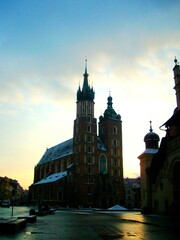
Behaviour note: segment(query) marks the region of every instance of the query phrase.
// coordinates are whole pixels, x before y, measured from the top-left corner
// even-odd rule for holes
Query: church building
[[[123,166],[122,139],[122,124],[121,117],[113,108],[113,97],[109,95],[107,99],[107,106],[103,115],[99,117],[99,121],[97,125],[97,120],[94,115],[95,95],[94,89],[88,84],[87,59],[86,61],[82,89],[79,85],[76,98],[76,119],[74,120],[73,137],[46,150],[42,157],[35,167],[34,172],[34,182],[30,187],[30,197],[31,203],[37,203],[55,205],[67,207],[92,207],[107,208],[117,204],[124,204]]]
[[[150,127],[150,132],[146,134],[144,138],[145,146],[145,151],[138,157],[140,160],[141,182],[141,206],[142,212],[147,213],[169,214],[176,215],[180,215],[180,66],[176,59],[174,59],[175,65],[173,69],[174,75],[175,87],[174,87],[176,94],[177,105],[171,118],[166,121],[159,129],[166,131],[166,135],[161,139],[160,146],[158,146],[159,138],[157,134],[153,132],[151,124]],[[166,111],[163,108],[162,111]]]

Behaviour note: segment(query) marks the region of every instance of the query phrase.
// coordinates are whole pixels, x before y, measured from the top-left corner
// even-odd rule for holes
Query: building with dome
[[[161,140],[160,145],[158,147],[159,137],[157,134],[153,132],[152,127],[150,121],[150,131],[146,134],[144,138],[145,146],[145,151],[138,157],[140,161],[141,183],[141,206],[142,212],[147,213],[170,214],[176,214],[180,215],[180,148],[180,65],[175,58],[175,65],[173,69],[174,74],[176,97],[177,102],[177,106],[174,111],[172,117],[159,127],[161,130],[165,130],[166,134]]]
[[[73,137],[46,150],[42,157],[35,167],[34,172],[34,182],[30,187],[30,199],[32,203],[41,203],[41,205],[47,204],[74,207],[96,207],[107,208],[117,204],[124,204],[123,166],[122,147],[122,124],[121,117],[113,108],[113,101],[112,96],[108,96],[107,105],[103,115],[99,117],[99,122],[97,127],[97,120],[94,115],[94,101],[95,93],[93,88],[88,85],[87,60],[86,62],[82,89],[80,85],[77,91],[76,106],[76,118],[74,121]]]

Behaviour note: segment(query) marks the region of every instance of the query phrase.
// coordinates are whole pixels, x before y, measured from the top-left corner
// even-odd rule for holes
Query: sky
[[[73,137],[73,122],[76,117],[76,93],[80,83],[82,87],[85,65],[85,59],[87,58],[89,81],[95,92],[95,116],[99,121],[99,116],[103,114],[107,106],[107,97],[111,94],[115,111],[121,115],[123,135],[123,155],[124,177],[134,178],[140,176],[140,169],[138,157],[145,149],[144,137],[150,127],[149,123],[151,119],[153,131],[162,138],[166,133],[158,128],[171,117],[176,106],[176,99],[174,87],[173,70],[175,56],[180,61],[180,47],[179,43],[180,35],[180,1],[159,0],[28,0],[0,0],[0,150],[0,176],[15,179],[26,189],[33,183],[34,173],[34,168],[46,150],[51,147]]]

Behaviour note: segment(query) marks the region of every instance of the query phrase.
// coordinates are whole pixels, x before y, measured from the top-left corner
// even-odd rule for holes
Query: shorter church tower
[[[153,156],[157,153],[159,148],[158,144],[159,140],[160,140],[158,135],[157,134],[153,132],[152,126],[151,123],[152,123],[150,120],[150,128],[149,132],[145,135],[144,139],[145,145],[145,151],[138,157],[140,161],[140,166],[141,186],[141,209],[143,213],[147,213],[151,212],[152,206],[152,200],[151,202],[152,196],[151,198],[152,193],[150,175],[150,170],[149,172],[151,165]]]
[[[122,125],[121,116],[114,111],[113,106],[113,100],[111,95],[109,95],[107,99],[107,108],[104,112],[104,116],[100,116],[99,121],[99,137],[106,148],[108,153],[108,157],[106,167],[106,172],[102,169],[100,169],[100,174],[99,178],[103,181],[107,180],[105,177],[104,173],[105,173],[113,180],[112,185],[116,186],[121,204],[123,204],[124,196],[123,172],[123,161],[122,140]]]

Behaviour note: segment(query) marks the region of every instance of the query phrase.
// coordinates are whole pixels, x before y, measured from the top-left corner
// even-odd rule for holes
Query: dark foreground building
[[[152,213],[169,214],[180,215],[180,66],[175,58],[175,65],[173,69],[174,75],[175,86],[177,105],[171,118],[164,123],[160,128],[161,129],[166,131],[166,135],[162,139],[159,148],[158,143],[160,139],[158,135],[152,131],[152,126],[150,126],[150,132],[146,135],[144,139],[146,146],[145,150],[138,158],[140,159],[141,179],[141,207],[143,212]],[[166,111],[163,108],[162,111]]]
[[[122,149],[122,127],[121,116],[115,112],[111,96],[108,97],[107,108],[104,112],[103,116],[99,116],[99,123],[97,128],[97,120],[94,115],[94,99],[95,93],[92,87],[90,87],[88,82],[87,63],[86,64],[82,89],[80,86],[77,92],[76,107],[76,118],[74,121],[74,127],[73,138],[67,140],[46,150],[46,151],[38,163],[34,170],[34,182],[30,187],[30,198],[31,202],[38,202],[61,206],[78,207],[100,207],[105,208],[113,206],[115,204],[124,204],[123,166]]]

